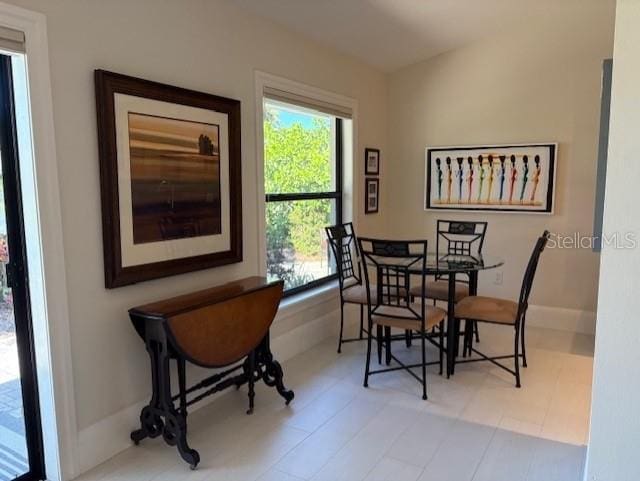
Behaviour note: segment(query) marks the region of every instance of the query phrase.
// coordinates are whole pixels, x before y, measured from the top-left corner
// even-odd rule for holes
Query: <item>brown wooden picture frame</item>
[[[94,76],[95,80],[100,169],[105,285],[109,289],[149,280],[210,268],[242,261],[242,192],[241,169],[241,106],[240,101],[96,69]],[[118,166],[115,109],[114,97],[116,93],[221,112],[228,116],[229,196],[229,225],[221,227],[229,230],[229,250],[207,254],[123,267],[122,262],[118,183]]]
[[[365,178],[365,193],[364,197],[365,203],[365,214],[369,214],[378,213],[379,209],[379,178]],[[369,185],[375,185],[375,207],[371,207],[369,202],[371,197],[369,193]]]

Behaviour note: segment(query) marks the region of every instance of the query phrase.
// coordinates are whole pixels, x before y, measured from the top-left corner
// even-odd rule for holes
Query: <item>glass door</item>
[[[27,480],[44,480],[41,430],[39,413],[32,328],[29,303],[20,181],[11,61],[11,56],[0,54],[0,260],[0,481]]]

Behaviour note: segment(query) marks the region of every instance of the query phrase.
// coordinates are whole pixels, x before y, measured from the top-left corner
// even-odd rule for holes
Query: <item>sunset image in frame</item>
[[[221,234],[221,224],[219,125],[128,112],[128,123],[131,175],[131,190],[134,245],[167,240]]]

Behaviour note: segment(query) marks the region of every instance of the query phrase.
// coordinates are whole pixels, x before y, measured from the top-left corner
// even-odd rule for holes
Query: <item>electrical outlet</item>
[[[495,285],[502,285],[503,283],[503,272],[500,271],[495,273],[494,282]]]

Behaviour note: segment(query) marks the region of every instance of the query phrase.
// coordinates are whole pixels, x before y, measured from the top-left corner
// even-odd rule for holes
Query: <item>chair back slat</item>
[[[339,282],[341,290],[346,287],[357,284],[361,284],[362,279],[357,240],[352,222],[326,227],[325,229],[336,263],[336,267],[338,274]]]
[[[458,255],[480,257],[481,255],[488,223],[480,221],[458,221],[438,219],[437,223],[436,252],[438,259],[442,259],[449,255],[453,256]],[[435,279],[447,279],[448,275],[437,275]],[[461,279],[460,282],[469,282]]]
[[[412,278],[411,272],[418,270],[424,272],[426,268],[427,248],[427,241],[404,241],[361,238],[358,241],[363,263],[363,272],[367,293],[369,315],[382,315],[399,319],[420,320],[424,323],[425,313],[425,295],[421,296],[418,302],[412,302],[410,291]],[[425,291],[425,276],[419,276],[423,294]],[[375,305],[371,303],[374,285],[376,290]]]
[[[459,255],[472,255],[481,254],[488,223],[487,222],[469,221],[455,221],[438,219],[437,225],[436,251],[439,256],[444,254]]]
[[[521,287],[518,309],[517,322],[519,323],[524,321],[524,317],[528,308],[528,302],[538,264],[540,257],[549,239],[550,235],[549,231],[545,230],[541,236],[537,239],[526,268]]]

